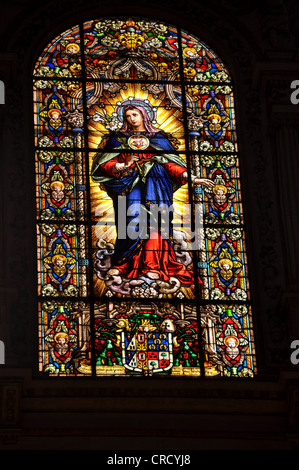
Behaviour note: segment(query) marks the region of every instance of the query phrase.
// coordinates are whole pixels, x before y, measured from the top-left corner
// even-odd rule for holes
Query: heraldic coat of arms
[[[158,373],[169,371],[173,366],[173,342],[172,333],[159,331],[155,326],[151,324],[149,320],[143,320],[134,332],[126,330],[122,331],[121,339],[122,349],[122,362],[126,369],[138,373],[142,373],[145,375],[151,375],[154,373]]]

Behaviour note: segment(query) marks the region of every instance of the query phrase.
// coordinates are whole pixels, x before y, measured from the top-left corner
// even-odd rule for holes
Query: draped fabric
[[[111,263],[125,276],[133,279],[146,274],[147,272],[156,273],[160,280],[169,280],[170,276],[175,277],[183,284],[191,284],[193,280],[193,273],[177,261],[173,247],[173,229],[172,225],[173,213],[173,193],[181,186],[186,183],[182,176],[186,169],[186,164],[181,157],[171,152],[175,150],[169,140],[161,132],[149,137],[150,144],[146,153],[138,153],[139,160],[125,170],[117,172],[115,168],[115,164],[124,162],[127,154],[132,152],[127,143],[127,136],[120,132],[111,135],[102,152],[98,152],[94,160],[91,174],[94,181],[102,183],[113,202],[116,219],[118,221],[118,196],[126,196],[126,218],[127,236],[124,240],[117,238]],[[160,213],[160,223],[156,218]]]

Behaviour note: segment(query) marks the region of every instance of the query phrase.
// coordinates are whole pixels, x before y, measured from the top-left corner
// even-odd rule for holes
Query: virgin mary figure
[[[118,220],[119,196],[125,196],[127,237],[123,239],[117,236],[111,261],[111,267],[107,274],[113,276],[120,276],[128,281],[146,277],[151,280],[169,281],[170,278],[175,278],[179,283],[187,286],[193,283],[193,273],[191,269],[177,260],[174,248],[174,242],[172,222],[173,218],[173,195],[181,186],[187,183],[187,167],[183,158],[176,153],[173,136],[167,134],[153,125],[143,101],[137,102],[123,107],[123,126],[117,131],[112,132],[102,144],[93,162],[91,173],[93,181],[101,184],[114,203],[115,220]],[[148,215],[153,213],[151,207],[156,207],[169,222],[167,229],[155,224],[144,223],[142,209],[146,209]],[[213,185],[212,181],[191,176],[193,183],[209,186]],[[134,234],[130,228],[133,222],[136,229]]]

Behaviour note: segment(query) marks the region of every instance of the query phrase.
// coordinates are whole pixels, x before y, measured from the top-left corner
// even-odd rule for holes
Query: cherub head
[[[48,113],[49,118],[54,121],[59,121],[61,119],[61,115],[62,113],[59,109],[55,108],[53,108],[49,110]]]
[[[58,332],[60,333],[56,333],[54,337],[54,341],[58,344],[62,346],[63,346],[69,342],[69,336],[68,334],[63,332]]]
[[[53,181],[50,185],[51,190],[58,192],[60,192],[64,190],[65,188],[65,186],[63,182],[59,181]]]
[[[223,259],[219,260],[219,266],[222,270],[227,271],[231,270],[233,267],[233,263],[231,259],[221,258]]]
[[[66,52],[71,55],[73,55],[79,52],[80,50],[80,46],[76,43],[68,43],[65,48]]]
[[[58,267],[66,266],[67,260],[66,256],[62,255],[58,254],[60,255],[57,255],[53,256],[53,264]]]

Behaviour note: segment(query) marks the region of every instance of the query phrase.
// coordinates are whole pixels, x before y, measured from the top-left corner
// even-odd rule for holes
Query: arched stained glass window
[[[229,72],[216,54],[197,38],[178,28],[147,19],[119,18],[84,22],[64,32],[46,47],[36,63],[33,75],[35,143],[36,155],[39,324],[39,371],[52,375],[119,376],[253,377],[256,373],[251,306],[247,267],[233,86]]]

